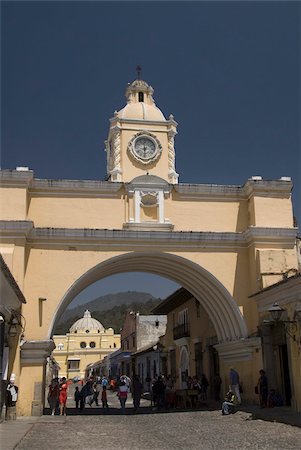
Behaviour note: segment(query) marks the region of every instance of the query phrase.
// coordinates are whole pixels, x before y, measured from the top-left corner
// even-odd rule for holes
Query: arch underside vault
[[[134,252],[111,258],[106,261],[99,264],[88,271],[79,278],[70,288],[60,302],[58,306],[49,330],[49,338],[51,337],[54,326],[66,308],[75,297],[83,290],[91,284],[106,277],[120,273],[131,272],[147,272],[171,279],[179,284],[189,291],[201,304],[206,311],[216,331],[219,343],[223,343],[247,337],[248,333],[247,326],[235,300],[225,288],[215,277],[202,267],[182,257],[166,253],[155,252],[151,253]]]

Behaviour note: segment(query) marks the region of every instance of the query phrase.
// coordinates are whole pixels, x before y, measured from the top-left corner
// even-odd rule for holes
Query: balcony
[[[190,328],[188,323],[184,323],[179,325],[178,325],[173,328],[173,337],[174,341],[182,340],[184,338],[189,338],[190,336]],[[186,342],[186,339],[185,340]]]

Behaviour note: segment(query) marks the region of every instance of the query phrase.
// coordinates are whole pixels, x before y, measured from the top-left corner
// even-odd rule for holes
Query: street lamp
[[[12,338],[17,336],[18,332],[17,326],[19,325],[18,321],[15,317],[11,319],[11,321],[7,324],[9,325],[8,332],[8,336]]]
[[[300,346],[301,344],[301,304],[299,303],[296,305],[294,315],[294,320],[282,320],[282,316],[286,311],[286,309],[282,308],[278,303],[274,303],[268,310],[270,314],[272,322],[277,323],[283,323],[284,325],[285,331],[288,336]],[[298,330],[299,338],[295,337]]]

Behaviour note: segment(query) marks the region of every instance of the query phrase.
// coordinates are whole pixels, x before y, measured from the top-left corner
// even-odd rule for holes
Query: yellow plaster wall
[[[84,273],[99,263],[112,257],[120,254],[123,252],[113,252],[104,248],[102,252],[96,251],[98,250],[81,252],[58,249],[36,248],[38,249],[31,249],[27,264],[25,286],[24,291],[27,302],[24,306],[24,312],[26,316],[31,318],[30,327],[27,327],[26,336],[27,339],[44,339],[48,334],[48,329],[56,310],[58,304],[75,281],[79,279]],[[39,296],[48,299],[42,303],[42,321],[39,320]],[[55,283],[51,282],[55,279]]]
[[[120,229],[125,219],[125,207],[123,198],[71,198],[51,196],[52,197],[32,197],[30,202],[28,214],[28,219],[34,221],[35,227],[80,228],[95,228]]]
[[[9,188],[1,187],[0,192],[0,204],[1,220],[25,220],[27,213],[27,192],[26,188]]]
[[[44,365],[22,365],[21,368],[19,388],[20,389],[19,394],[18,409],[17,414],[24,416],[31,416],[32,412],[32,403],[34,400],[35,387],[35,383],[41,383],[44,378]],[[42,406],[43,397],[41,400],[36,401]]]
[[[165,215],[175,226],[174,231],[201,231],[224,232],[237,232],[245,230],[248,226],[247,201],[226,201],[221,200],[217,201],[201,200],[180,200],[179,196],[175,193],[172,198],[165,201]]]
[[[290,198],[259,197],[254,197],[253,204],[254,202],[254,225],[261,227],[293,227],[293,218],[292,203]]]

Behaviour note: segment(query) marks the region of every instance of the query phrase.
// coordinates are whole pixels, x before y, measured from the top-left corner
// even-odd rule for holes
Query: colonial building
[[[132,271],[148,272],[172,279],[187,290],[198,301],[210,320],[209,335],[202,338],[203,343],[212,337],[212,344],[218,355],[221,377],[226,380],[230,365],[235,365],[239,372],[247,375],[244,390],[244,400],[255,401],[254,387],[264,360],[261,340],[257,335],[260,322],[257,304],[252,294],[279,281],[288,271],[298,270],[296,246],[297,229],[294,225],[291,195],[293,184],[289,176],[267,181],[260,176],[251,176],[243,185],[189,184],[180,182],[176,164],[175,137],[177,133],[177,123],[172,115],[165,117],[154,101],[152,87],[143,80],[137,79],[126,88],[127,105],[111,117],[106,147],[107,157],[107,181],[37,179],[31,170],[1,170],[0,249],[4,259],[28,302],[22,305],[22,313],[26,320],[24,335],[12,367],[20,380],[19,414],[30,415],[33,402],[41,400],[45,382],[45,363],[53,348],[53,328],[68,305],[85,288],[96,281],[111,275]],[[186,152],[189,157],[189,148],[182,148]]]
[[[63,376],[67,378],[76,378],[85,379],[85,374],[86,366],[100,360],[120,347],[120,334],[115,334],[112,328],[105,329],[99,321],[91,317],[90,311],[86,310],[83,317],[75,322],[71,327],[69,332],[65,335],[54,335],[53,338],[56,347],[52,354],[60,367],[59,376]]]
[[[285,404],[293,406],[297,411],[301,411],[301,299],[301,272],[295,274],[290,276],[284,276],[284,279],[273,285],[269,286],[251,296],[257,302],[259,313],[259,329],[262,341],[263,366],[267,373],[269,379],[270,387],[278,390],[281,394]]]
[[[0,342],[0,418],[1,418],[2,408],[5,402],[5,394],[6,388],[13,371],[13,367],[16,355],[19,351],[19,343],[23,338],[23,334],[25,323],[21,312],[22,304],[26,303],[25,298],[7,265],[0,254]],[[15,384],[18,385],[20,381],[18,375],[15,380]]]
[[[198,300],[196,300],[185,288],[181,288],[175,292],[154,308],[153,312],[159,314],[167,314],[167,322],[166,333],[164,337],[164,347],[161,349],[166,359],[166,364],[161,363],[165,368],[166,372],[165,375],[171,375],[175,382],[176,388],[183,389],[187,384],[187,377],[197,376],[199,379],[204,372],[211,383],[214,377],[219,371],[219,362],[218,353],[215,347],[218,343],[218,339],[213,325],[208,315]],[[249,379],[250,374],[246,373],[241,375],[249,385]],[[258,339],[255,338],[254,345],[259,345]],[[227,381],[227,374],[225,374],[225,384]]]
[[[127,312],[121,332],[121,346],[120,350],[113,353],[100,362],[88,367],[89,370],[96,374],[100,371],[105,375],[119,377],[123,374],[132,377],[135,372],[142,376],[147,373],[149,364],[145,364],[145,367],[139,363],[139,368],[134,355],[142,350],[156,344],[159,338],[165,334],[167,318],[166,315],[141,315],[137,312],[131,311]],[[158,365],[154,373],[159,374]],[[156,358],[155,365],[157,360]]]

